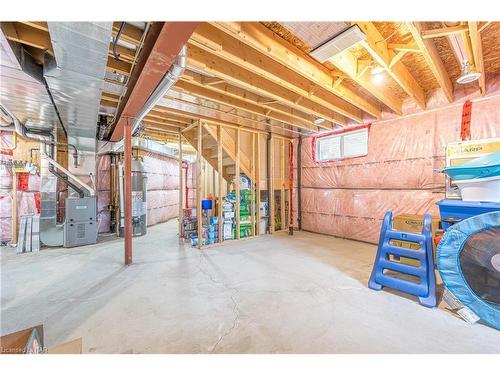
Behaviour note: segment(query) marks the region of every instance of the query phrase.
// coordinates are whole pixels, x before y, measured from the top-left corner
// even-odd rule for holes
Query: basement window
[[[317,162],[333,161],[346,158],[350,158],[367,155],[368,151],[368,134],[369,126],[364,126],[361,128],[358,127],[351,130],[344,130],[316,137],[313,141],[315,145],[315,157]]]

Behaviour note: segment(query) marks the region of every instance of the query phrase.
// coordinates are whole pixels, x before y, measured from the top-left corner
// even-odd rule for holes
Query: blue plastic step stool
[[[384,286],[417,296],[422,305],[428,307],[436,307],[436,283],[434,269],[433,247],[431,229],[432,220],[430,214],[425,214],[423,223],[422,234],[397,231],[392,228],[392,212],[389,211],[385,214],[381,230],[377,253],[369,282],[369,288],[376,290],[381,290]],[[418,284],[413,282],[401,279],[384,273],[384,270],[395,271],[404,274],[418,277],[420,280]],[[390,255],[408,258],[415,259],[420,261],[420,266],[415,266],[401,263],[390,259]],[[390,243],[391,240],[397,240],[419,244],[419,249],[404,248]]]

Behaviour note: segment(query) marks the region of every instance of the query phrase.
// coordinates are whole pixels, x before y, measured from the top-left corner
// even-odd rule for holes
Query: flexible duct
[[[186,66],[187,50],[185,46],[183,46],[179,53],[176,61],[162,79],[141,110],[132,125],[132,134],[136,133],[141,122],[144,118],[165,95],[183,74]]]

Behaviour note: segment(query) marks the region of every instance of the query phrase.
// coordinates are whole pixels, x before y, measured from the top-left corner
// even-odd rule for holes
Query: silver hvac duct
[[[162,79],[143,107],[132,125],[132,135],[138,130],[140,123],[144,118],[163,97],[178,80],[184,72],[186,66],[187,50],[185,46],[183,46],[180,51],[176,61]]]
[[[47,22],[54,53],[54,58],[46,53],[44,64],[44,76],[64,124],[67,130],[68,142],[75,145],[79,152],[79,166],[70,165],[68,170],[82,181],[92,186],[96,172],[96,136],[99,108],[107,62],[109,46],[112,36],[112,22]]]

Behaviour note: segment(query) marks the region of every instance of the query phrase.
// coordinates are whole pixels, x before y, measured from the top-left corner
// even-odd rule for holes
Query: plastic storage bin
[[[474,202],[455,199],[444,199],[437,202],[440,211],[441,223],[442,228],[446,230],[454,223],[470,217],[493,211],[500,211],[500,203],[490,202]]]
[[[464,180],[456,180],[455,182],[458,186],[460,190],[463,201],[488,202],[500,202],[500,175],[497,176]]]

